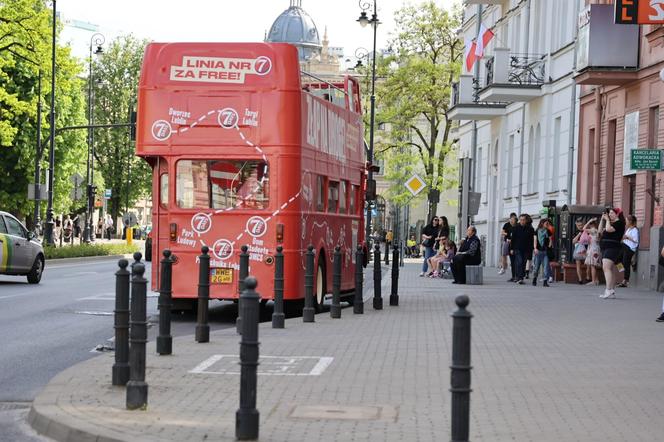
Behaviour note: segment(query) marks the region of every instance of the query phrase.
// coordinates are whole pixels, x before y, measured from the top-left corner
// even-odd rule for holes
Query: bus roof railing
[[[321,83],[328,85],[328,87],[335,89],[345,95],[347,95],[347,92],[336,85],[325,80],[319,77],[305,71],[301,71],[301,74],[305,76],[305,77],[309,77]],[[312,83],[306,83],[308,85]]]

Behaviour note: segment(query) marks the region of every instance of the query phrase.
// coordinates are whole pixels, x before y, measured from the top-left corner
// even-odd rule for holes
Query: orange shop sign
[[[664,24],[664,0],[615,0],[614,22],[617,24]]]

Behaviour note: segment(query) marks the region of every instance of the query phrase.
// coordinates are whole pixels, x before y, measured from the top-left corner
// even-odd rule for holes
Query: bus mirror
[[[367,180],[366,185],[366,200],[371,201],[376,199],[376,181],[372,179],[371,180]]]

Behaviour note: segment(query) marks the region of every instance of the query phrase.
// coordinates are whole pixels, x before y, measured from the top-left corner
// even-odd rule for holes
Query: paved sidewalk
[[[315,324],[303,324],[301,318],[288,319],[284,330],[272,330],[269,323],[260,325],[261,359],[258,392],[261,441],[449,441],[450,402],[449,379],[451,318],[456,294],[467,293],[473,318],[473,392],[471,398],[471,441],[661,441],[664,433],[664,346],[664,324],[655,323],[661,304],[661,294],[630,289],[619,290],[617,300],[599,300],[601,288],[558,284],[548,288],[510,285],[492,269],[485,269],[485,286],[455,286],[448,280],[418,278],[419,265],[408,262],[401,272],[400,307],[390,307],[386,296],[384,311],[374,311],[367,301],[364,315],[353,315],[352,309],[344,309],[340,320],[331,320],[328,313],[317,315]],[[235,412],[239,405],[238,336],[230,329],[211,333],[211,344],[195,344],[192,337],[174,339],[174,356],[155,356],[155,343],[150,341],[148,360],[149,405],[146,411],[125,411],[125,389],[109,385],[113,355],[103,355],[75,366],[56,376],[34,402],[29,419],[34,428],[57,440],[191,441],[234,440]],[[389,296],[387,267],[383,267],[384,281],[383,294]]]

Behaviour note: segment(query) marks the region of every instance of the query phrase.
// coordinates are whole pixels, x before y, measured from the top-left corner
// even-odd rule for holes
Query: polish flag
[[[472,69],[474,64],[477,59],[476,54],[475,56],[476,50],[476,42],[472,40],[467,38],[465,41],[465,52],[464,56],[466,69],[469,73]]]
[[[481,22],[477,40],[476,48],[475,50],[475,54],[478,58],[484,56],[484,49],[495,35],[491,29],[485,27],[485,25]]]

